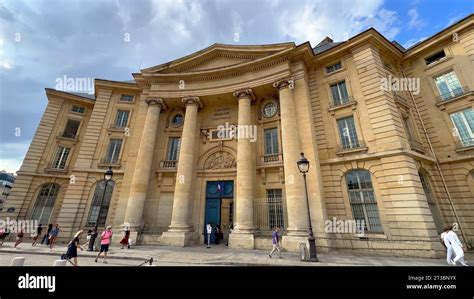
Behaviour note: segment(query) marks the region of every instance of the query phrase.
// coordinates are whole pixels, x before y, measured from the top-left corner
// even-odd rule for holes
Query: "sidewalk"
[[[154,246],[136,246],[131,249],[122,249],[118,246],[112,246],[107,257],[113,259],[126,259],[130,260],[143,261],[152,257],[157,262],[167,262],[201,265],[224,265],[247,266],[270,266],[274,265],[283,266],[448,266],[444,259],[431,259],[404,257],[382,256],[369,255],[351,251],[332,251],[328,253],[318,253],[319,263],[310,263],[300,261],[299,253],[290,252],[284,252],[281,260],[276,253],[271,260],[267,251],[259,250],[233,249],[227,247],[223,245],[218,245],[211,248],[205,248],[204,246],[188,247]],[[17,249],[13,248],[14,243],[6,241],[0,249],[0,253],[53,255],[58,257],[67,250],[64,245],[59,245],[52,250],[45,246],[39,245],[32,247],[30,243],[21,243]],[[79,251],[79,256],[86,256],[91,257],[96,256],[98,252]],[[474,263],[474,258],[471,252],[466,257],[466,261],[471,264]]]

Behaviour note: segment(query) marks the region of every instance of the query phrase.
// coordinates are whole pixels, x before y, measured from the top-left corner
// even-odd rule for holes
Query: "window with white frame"
[[[330,85],[331,92],[334,106],[337,106],[345,104],[349,102],[349,97],[348,95],[345,81],[342,81],[335,84]]]
[[[359,142],[356,130],[354,121],[353,116],[349,116],[351,117],[342,118],[337,120],[337,122],[341,143],[342,149],[349,149],[356,148],[360,147],[360,142]]]
[[[70,152],[70,148],[66,147],[60,146],[57,151],[56,154],[54,161],[52,165],[52,168],[57,169],[64,169]]]
[[[440,96],[443,101],[445,101],[463,94],[464,92],[460,82],[457,77],[454,71],[452,71],[438,76],[434,79],[437,87],[439,91]]]
[[[278,128],[270,128],[264,130],[265,142],[265,155],[275,155],[279,153],[278,132]]]
[[[129,111],[123,110],[118,110],[117,112],[116,119],[114,125],[115,128],[124,128],[127,126],[129,117]]]
[[[455,134],[460,140],[462,145],[466,147],[474,145],[474,109],[470,108],[451,114],[450,117],[455,127]]]
[[[170,137],[168,143],[168,147],[166,160],[169,161],[177,161],[179,157],[180,146],[181,138],[179,137]]]
[[[370,175],[370,173],[366,170],[351,170],[346,175],[346,181],[348,190],[349,200],[353,215],[355,221],[363,221],[364,225],[364,230],[368,232],[382,233],[383,229],[380,221],[379,212]]]
[[[111,139],[109,145],[106,158],[105,161],[107,163],[114,164],[118,163],[119,158],[122,144],[122,139]]]

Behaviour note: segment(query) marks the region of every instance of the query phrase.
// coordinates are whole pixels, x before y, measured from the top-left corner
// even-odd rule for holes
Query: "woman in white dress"
[[[447,231],[446,238],[451,245],[456,256],[453,260],[455,266],[458,261],[464,266],[468,266],[467,265],[464,260],[464,253],[463,246],[457,235],[452,229],[452,227],[451,226],[451,230]]]
[[[448,232],[452,229],[452,226],[448,226],[447,228],[446,226],[440,236],[442,244],[444,244],[447,250],[447,263],[451,265],[454,265],[454,263],[452,259],[453,251],[452,245],[450,243],[447,239],[446,236]]]

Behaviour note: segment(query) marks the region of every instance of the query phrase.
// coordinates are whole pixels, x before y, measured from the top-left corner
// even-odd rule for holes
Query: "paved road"
[[[12,253],[0,253],[0,266],[10,266],[11,261],[15,257],[26,257],[25,266],[52,266],[58,258],[57,256],[51,255],[38,254],[20,253],[16,254]],[[142,263],[136,260],[124,259],[108,259],[106,265],[100,259],[98,263],[95,263],[93,257],[81,257],[79,254],[78,260],[79,266],[137,266]],[[164,262],[158,261],[153,263],[157,266],[198,266],[195,264],[178,263],[168,262]],[[68,266],[72,266],[72,265],[68,263]]]

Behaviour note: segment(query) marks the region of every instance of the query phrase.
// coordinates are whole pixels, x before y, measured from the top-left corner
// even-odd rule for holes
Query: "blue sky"
[[[0,168],[11,172],[18,171],[47,103],[44,87],[54,88],[57,78],[68,77],[85,77],[115,80],[130,80],[132,72],[175,59],[199,50],[214,43],[247,44],[278,43],[292,41],[298,44],[308,41],[314,46],[327,35],[338,41],[346,39],[370,27],[374,27],[391,40],[395,39],[402,45],[409,46],[432,35],[474,11],[474,0],[433,1],[427,0],[396,1],[370,0],[222,0],[218,1],[202,0],[191,1],[179,0],[148,1],[142,0],[87,0],[75,1],[5,0],[0,3]]]

